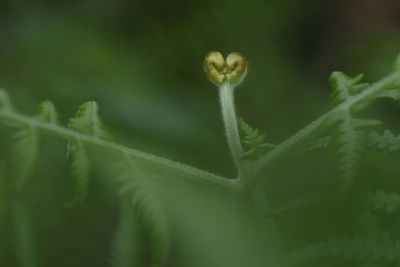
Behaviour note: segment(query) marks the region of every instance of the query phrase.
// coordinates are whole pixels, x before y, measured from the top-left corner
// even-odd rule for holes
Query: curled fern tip
[[[219,86],[226,82],[230,83],[233,87],[241,83],[247,74],[248,64],[247,60],[244,56],[237,52],[233,52],[228,55],[226,59],[224,59],[221,53],[217,51],[211,51],[205,58],[203,66],[206,73],[210,81]]]

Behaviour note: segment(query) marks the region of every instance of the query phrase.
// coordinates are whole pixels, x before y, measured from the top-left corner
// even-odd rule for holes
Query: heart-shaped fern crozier
[[[235,86],[242,82],[247,73],[248,65],[247,61],[245,57],[239,53],[235,52],[230,53],[225,60],[220,52],[216,51],[211,51],[206,57],[204,61],[204,69],[210,81],[212,81],[215,85],[220,86],[224,83],[227,82],[234,86]]]

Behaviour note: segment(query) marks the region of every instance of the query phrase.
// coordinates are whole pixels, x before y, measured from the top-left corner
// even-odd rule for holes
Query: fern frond
[[[100,139],[107,140],[112,140],[111,135],[107,131],[105,126],[100,116],[100,112],[97,103],[93,101],[89,101],[82,104],[79,108],[75,115],[75,117],[70,119],[68,124],[69,128],[77,131]]]
[[[367,144],[368,148],[373,149],[374,149],[381,152],[384,151],[392,152],[396,152],[400,150],[400,135],[394,135],[389,129],[385,129],[381,135],[380,134],[376,132],[372,132],[368,134],[367,139]]]
[[[333,104],[335,105],[339,104],[343,102],[348,98],[358,93],[369,85],[368,83],[359,83],[364,76],[364,74],[360,74],[353,78],[341,72],[333,72],[329,79],[329,83],[334,90],[331,96],[333,100]]]
[[[54,125],[61,125],[59,115],[56,110],[52,102],[48,101],[45,101],[41,103],[38,108],[38,113],[37,117],[42,121],[47,122]]]
[[[307,261],[319,258],[330,258],[339,259],[352,262],[363,262],[371,260],[375,262],[390,264],[398,263],[400,259],[400,241],[391,239],[390,234],[384,233],[378,236],[335,239],[332,239],[326,242],[311,246],[299,250],[292,253],[290,258],[292,262],[298,262]]]
[[[141,228],[145,235],[146,241],[150,251],[151,259],[150,266],[154,267],[159,266],[166,266],[169,257],[170,243],[170,232],[168,219],[158,197],[155,194],[153,187],[154,187],[149,178],[151,178],[149,174],[140,169],[133,164],[131,159],[127,156],[130,171],[124,174],[121,180],[125,183],[125,192],[133,194],[132,201],[134,208],[134,215],[139,219]]]
[[[34,240],[34,236],[32,227],[30,217],[26,208],[19,205],[15,205],[14,210],[14,220],[15,242],[16,246],[15,253],[20,267],[33,267],[37,266],[37,257],[35,249],[36,245]]]
[[[378,190],[376,193],[371,196],[368,202],[369,206],[374,210],[376,211],[383,210],[387,213],[392,213],[400,209],[400,196],[399,194],[393,193],[389,194],[382,190]]]
[[[348,107],[337,117],[340,121],[338,128],[338,132],[337,141],[338,149],[337,153],[339,157],[340,165],[340,169],[343,179],[343,192],[346,196],[355,178],[356,171],[361,159],[360,155],[363,147],[363,137],[358,128],[375,126],[380,124],[381,122],[377,120],[354,118],[353,112],[361,110],[370,99],[368,98],[363,101],[357,103],[356,107],[352,108]],[[359,83],[363,77],[363,73],[353,78],[348,76],[341,72],[333,72],[329,80],[330,84],[334,90],[332,96],[333,104],[337,105],[353,97],[367,87],[368,83]]]
[[[113,267],[123,267],[140,266],[144,266],[144,258],[143,251],[145,250],[144,237],[138,218],[134,211],[133,206],[130,199],[122,199],[120,207],[120,217],[118,227],[115,234],[111,250],[112,262]]]
[[[73,199],[64,205],[68,206],[74,205],[82,202],[87,196],[90,179],[91,167],[90,161],[85,149],[81,141],[76,139],[75,142],[70,143],[70,149],[69,153],[71,157],[71,176],[75,182],[75,190]]]
[[[340,171],[343,179],[343,183],[342,188],[344,194],[347,194],[352,184],[355,177],[356,171],[360,163],[361,158],[362,144],[362,136],[359,131],[356,130],[353,120],[350,116],[345,116],[338,128],[338,132],[337,143],[338,147],[337,154],[339,158]]]
[[[338,147],[337,154],[339,158],[340,169],[343,179],[343,192],[346,194],[352,184],[356,174],[357,169],[361,162],[361,157],[364,147],[364,137],[359,130],[359,128],[376,126],[382,123],[378,120],[364,119],[357,119],[352,117],[349,113],[345,113],[341,122],[338,127],[337,145]]]
[[[241,117],[238,121],[239,127],[241,134],[241,141],[246,151],[238,159],[253,159],[258,157],[269,150],[276,146],[265,142],[264,143],[265,135],[261,133],[258,129],[252,127],[244,121]]]
[[[38,129],[30,125],[25,125],[15,134],[14,138],[15,142],[13,146],[13,159],[15,166],[15,173],[16,183],[18,188],[22,188],[27,182],[29,178],[33,171],[38,155],[40,151],[42,142],[42,138]]]

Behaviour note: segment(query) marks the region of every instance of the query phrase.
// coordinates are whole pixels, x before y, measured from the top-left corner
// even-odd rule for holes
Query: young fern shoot
[[[241,83],[247,74],[248,64],[246,58],[241,54],[234,52],[229,54],[225,60],[220,52],[212,51],[206,57],[204,63],[204,69],[210,81],[219,87],[219,96],[225,132],[231,153],[239,171],[239,178],[241,173],[241,168],[239,162],[239,158],[243,153],[243,149],[240,138],[238,124],[236,116],[234,101],[234,88]]]

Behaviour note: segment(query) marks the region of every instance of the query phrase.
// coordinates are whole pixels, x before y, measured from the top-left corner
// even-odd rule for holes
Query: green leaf
[[[241,134],[241,141],[246,151],[238,158],[242,160],[247,159],[255,159],[259,157],[264,153],[274,148],[275,145],[264,142],[265,135],[261,133],[258,129],[252,127],[248,124],[241,118],[238,121],[239,127]]]
[[[82,104],[79,108],[74,118],[71,118],[68,125],[70,129],[101,139],[106,140],[112,140],[111,135],[107,131],[101,119],[99,109],[97,103],[93,101],[89,101]]]
[[[155,192],[154,185],[151,180],[151,175],[133,164],[131,159],[128,157],[128,171],[123,176],[121,180],[124,182],[124,192],[133,194],[132,201],[135,216],[139,219],[141,229],[145,236],[151,258],[150,266],[166,266],[169,257],[170,245],[170,234],[169,223],[163,207]]]
[[[56,125],[61,125],[61,124],[58,113],[57,112],[52,102],[48,101],[45,101],[41,103],[38,108],[38,113],[37,117],[42,121],[50,123]]]
[[[331,86],[334,90],[331,97],[333,100],[334,105],[341,103],[351,96],[355,95],[361,91],[369,85],[368,83],[359,83],[364,76],[364,74],[360,74],[353,78],[348,76],[341,72],[333,72],[329,78],[329,82]]]
[[[15,134],[14,138],[15,142],[13,146],[13,159],[15,167],[15,177],[18,188],[22,188],[26,184],[32,173],[35,166],[36,161],[41,148],[42,142],[42,138],[38,129],[30,125],[25,125]]]
[[[70,143],[70,147],[69,154],[71,157],[71,176],[75,182],[75,193],[73,199],[65,204],[65,206],[70,206],[75,205],[82,202],[87,196],[90,179],[91,167],[90,161],[83,145],[81,141],[77,140],[74,142]]]
[[[338,127],[337,143],[338,147],[337,153],[339,157],[340,165],[340,169],[343,179],[343,192],[346,196],[354,180],[357,168],[361,159],[361,153],[363,146],[363,137],[358,130],[359,128],[376,126],[381,123],[379,120],[363,119],[354,118],[353,116],[355,111],[359,111],[368,106],[372,98],[366,98],[362,101],[358,101],[354,105],[344,109],[342,113],[338,114],[340,119],[340,123]],[[332,94],[333,104],[337,105],[354,96],[359,93],[369,85],[366,83],[360,83],[364,75],[360,74],[353,78],[341,72],[333,72],[329,79],[330,84],[334,90]]]
[[[145,260],[143,256],[146,245],[138,216],[135,213],[130,198],[125,198],[121,200],[120,217],[118,227],[115,233],[111,251],[112,255],[112,265],[115,267],[141,266],[145,266]]]

